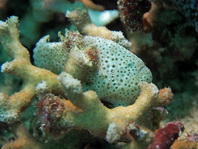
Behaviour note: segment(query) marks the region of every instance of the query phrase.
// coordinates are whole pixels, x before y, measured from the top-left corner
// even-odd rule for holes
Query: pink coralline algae
[[[147,149],[167,149],[171,147],[171,146],[174,142],[179,136],[179,133],[183,131],[184,129],[184,127],[182,123],[178,122],[169,122],[171,123],[165,124],[167,125],[163,128],[156,130],[154,139],[153,141]]]
[[[40,102],[38,102],[39,111],[39,117],[41,125],[42,125],[42,129],[51,134],[55,136],[57,135],[57,131],[56,121],[61,117],[64,110],[64,105],[58,97],[52,95],[48,95],[48,96],[42,98]],[[59,136],[60,134],[60,129],[59,131]],[[55,127],[56,129],[54,129]]]
[[[134,31],[141,30],[143,27],[143,14],[149,10],[151,6],[150,2],[146,0],[119,0],[118,3],[118,7],[120,15],[120,17],[122,21],[130,30]]]
[[[193,134],[188,134],[188,139],[193,142],[198,142],[198,133],[191,133]]]
[[[70,102],[69,101],[64,99],[64,100],[59,97],[52,94],[48,94],[40,97],[40,100],[37,105],[38,109],[38,113],[37,111],[38,117],[38,121],[35,128],[34,127],[35,134],[37,133],[38,135],[38,129],[37,129],[39,126],[43,133],[46,133],[56,138],[59,138],[64,136],[65,132],[66,131],[62,130],[62,126],[60,126],[60,123],[58,123],[63,115],[66,114],[67,111],[79,112],[80,110]]]

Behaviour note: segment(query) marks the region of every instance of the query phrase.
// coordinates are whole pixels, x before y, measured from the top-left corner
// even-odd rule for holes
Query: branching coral
[[[63,88],[61,84],[56,79],[57,75],[54,74],[49,71],[35,67],[30,62],[30,56],[26,48],[22,46],[20,42],[19,41],[19,33],[17,28],[18,22],[18,21],[17,17],[11,17],[11,18],[6,21],[8,22],[0,22],[0,33],[1,37],[5,37],[0,39],[4,49],[13,59],[11,62],[7,62],[3,65],[2,66],[1,71],[4,72],[14,75],[22,79],[23,81],[23,85],[21,91],[18,92],[10,96],[4,95],[6,94],[1,93],[0,100],[1,114],[1,118],[0,120],[6,122],[11,123],[17,119],[18,118],[18,114],[28,106],[32,99],[35,95],[35,86],[43,81],[46,81],[50,90],[51,90],[58,93],[63,93]]]
[[[67,12],[66,15],[67,18],[77,27],[78,31],[84,34],[92,36],[98,36],[102,38],[112,40],[116,42],[119,42],[123,46],[127,48],[130,48],[131,44],[126,40],[121,32],[113,31],[108,30],[105,26],[97,26],[93,24],[89,16],[88,15],[88,11],[83,9],[79,9],[79,8],[71,12]]]
[[[196,112],[191,112],[193,108],[197,112],[197,103],[196,105],[197,98],[195,95],[197,91],[197,63],[196,65],[197,57],[197,33],[195,32],[197,19],[193,19],[197,17],[197,1],[192,1],[174,0],[170,1],[166,0],[151,0],[152,5],[150,11],[144,14],[144,31],[151,31],[148,33],[139,32],[133,33],[130,37],[133,42],[133,49],[144,60],[152,71],[153,75],[156,80],[154,80],[158,85],[169,84],[175,93],[176,95],[173,103],[168,108],[170,113],[169,115],[169,119],[179,119],[187,127],[184,131],[189,132],[189,128],[194,131],[197,131],[196,127],[194,127],[197,123]],[[186,146],[189,142],[189,147],[196,148],[196,143],[192,142],[187,139],[183,140],[179,139],[172,148],[186,148]],[[186,121],[182,121],[183,118]],[[195,29],[192,27],[194,25]],[[156,71],[156,67],[158,68]]]
[[[6,144],[1,148],[4,149],[8,149],[12,148],[17,149],[26,149],[27,147],[31,149],[42,149],[44,146],[33,138],[27,131],[23,125],[21,124],[16,124],[12,126],[12,130],[16,137],[16,140],[14,141],[12,141]]]
[[[22,89],[18,92],[10,96],[0,93],[0,121],[9,124],[15,123],[19,119],[19,115],[27,108],[34,97],[39,97],[37,118],[38,117],[36,124],[38,129],[47,135],[52,135],[56,139],[59,132],[62,136],[70,134],[67,131],[74,130],[78,131],[84,130],[93,136],[97,138],[105,139],[108,143],[118,145],[120,141],[125,143],[122,147],[141,148],[147,147],[150,143],[153,137],[153,133],[162,118],[161,112],[154,120],[157,107],[162,107],[171,102],[173,94],[170,88],[166,88],[159,91],[157,87],[152,83],[150,83],[152,78],[150,70],[144,65],[143,61],[129,51],[116,40],[104,39],[100,37],[84,36],[76,32],[67,32],[65,37],[59,34],[61,41],[52,43],[48,42],[48,35],[39,41],[35,49],[34,58],[36,64],[47,69],[39,68],[31,64],[29,52],[19,41],[18,21],[18,17],[11,17],[5,22],[0,21],[0,36],[0,40],[5,51],[11,56],[13,60],[2,65],[2,72],[14,75],[22,79],[23,81]],[[24,140],[29,134],[24,131],[21,127],[17,127],[17,140],[4,146],[12,147],[17,145],[22,138],[22,147],[29,145],[36,141],[32,139]],[[110,109],[107,104],[101,102],[106,101],[114,105]],[[58,66],[55,71],[53,66]],[[125,38],[116,38],[120,40]]]
[[[132,105],[125,107],[120,106],[113,109],[108,108],[102,104],[95,92],[92,91],[82,92],[80,82],[76,81],[68,74],[62,73],[59,77],[64,86],[66,90],[65,91],[68,97],[73,104],[81,109],[80,111],[76,109],[74,113],[62,104],[64,108],[58,112],[57,112],[53,112],[52,108],[47,112],[51,117],[52,119],[56,118],[53,129],[57,129],[66,130],[70,128],[75,128],[88,130],[91,134],[98,137],[105,138],[110,143],[111,143],[123,140],[133,141],[132,143],[138,145],[143,146],[148,144],[148,137],[150,133],[149,129],[153,130],[155,126],[153,126],[152,119],[152,108],[160,105],[163,106],[168,100],[158,95],[158,90],[154,84],[143,83],[141,86],[141,92],[135,103]],[[138,137],[139,139],[135,140],[130,137],[129,132],[135,129],[131,126],[135,123],[141,126],[140,130],[144,132],[143,136],[132,134],[133,137]],[[50,107],[62,101],[59,98],[51,96],[52,99],[51,106],[44,104],[43,107]],[[172,93],[170,91],[166,93],[168,93],[170,98]],[[59,112],[58,116],[53,114]],[[47,127],[46,123],[44,123],[44,127]],[[46,131],[49,127],[44,129]],[[79,87],[78,90],[75,88]]]
[[[100,5],[95,4],[90,0],[78,0],[81,1],[83,3],[88,7],[92,9],[101,11],[104,10],[104,7]]]
[[[105,25],[109,23],[118,17],[118,11],[116,10],[111,10],[105,11],[103,12],[104,8],[102,6],[94,4],[91,0],[79,0],[83,3],[78,2],[72,3],[68,0],[30,0],[30,5],[27,12],[22,16],[20,26],[21,36],[22,34],[21,40],[24,45],[29,48],[37,41],[43,32],[47,32],[55,35],[56,32],[53,30],[49,30],[48,27],[46,29],[46,24],[51,21],[53,21],[52,25],[53,24],[59,23],[59,26],[54,30],[63,30],[66,26],[70,28],[71,27],[72,29],[71,25],[64,16],[65,11],[71,11],[75,8],[78,8],[83,7],[84,10],[88,7],[92,8],[88,10],[93,22],[100,25]],[[105,16],[107,17],[102,17],[101,14],[103,13],[108,14]],[[101,11],[96,11],[95,9],[99,10]],[[53,16],[57,16],[56,18]]]

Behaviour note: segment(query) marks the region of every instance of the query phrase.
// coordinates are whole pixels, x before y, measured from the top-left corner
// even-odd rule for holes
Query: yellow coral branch
[[[98,5],[94,3],[90,0],[78,0],[81,2],[84,4],[86,4],[84,5],[94,10],[103,11],[105,9],[102,5]]]
[[[121,136],[126,133],[127,125],[133,122],[149,129],[153,129],[152,116],[152,109],[155,107],[160,105],[162,99],[158,97],[158,91],[157,87],[153,84],[146,83],[142,83],[140,96],[139,96],[134,104],[126,107],[121,106],[111,109],[108,108],[103,105],[98,97],[94,91],[88,91],[84,93],[77,94],[70,86],[74,85],[76,90],[78,85],[80,87],[79,83],[72,79],[70,75],[67,75],[63,73],[58,77],[63,84],[66,90],[66,93],[73,104],[82,109],[83,112],[78,113],[68,112],[65,113],[62,118],[62,122],[68,123],[67,124],[68,127],[75,127],[88,130],[94,135],[100,137],[104,137],[108,128],[110,124],[114,125],[114,122],[118,130],[119,135]],[[63,80],[71,80],[66,82]],[[69,126],[68,124],[73,124]]]
[[[28,149],[26,148],[33,149],[42,149],[44,148],[42,144],[37,141],[30,135],[22,124],[15,124],[17,125],[13,125],[12,129],[14,132],[17,138],[15,141],[7,143],[1,148],[4,149],[12,149],[10,148],[17,149]]]
[[[127,41],[121,32],[111,31],[104,26],[97,26],[91,22],[91,20],[88,14],[87,10],[79,9],[77,9],[71,12],[67,12],[66,17],[68,17],[73,24],[75,24],[78,29],[81,33],[91,36],[102,37],[100,38],[111,40],[116,42],[120,44],[124,47],[128,49],[132,48],[131,47],[131,43]]]
[[[22,45],[19,40],[19,32],[17,28],[18,24],[18,18],[16,17],[11,17],[5,22],[0,21],[0,36],[4,38],[0,38],[0,42],[2,43],[4,49],[13,59],[13,61],[9,62],[7,62],[1,66],[1,70],[2,72],[11,74],[16,76],[23,80],[23,83],[22,90],[10,96],[5,95],[1,93],[0,100],[0,109],[2,109],[0,112],[1,117],[0,121],[3,121],[8,123],[12,123],[17,120],[20,113],[22,111],[29,105],[32,99],[35,95],[35,87],[40,83],[44,81],[46,82],[48,89],[56,94],[64,95],[64,89],[60,82],[57,79],[57,75],[47,70],[35,67],[30,62],[30,56],[28,50],[24,47]]]

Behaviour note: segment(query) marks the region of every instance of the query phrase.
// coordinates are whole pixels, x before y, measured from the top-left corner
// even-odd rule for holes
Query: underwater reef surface
[[[112,0],[32,0],[22,1],[0,0],[0,63],[1,67],[0,80],[0,148],[5,149],[96,149],[98,148],[111,149],[198,149],[198,92],[198,2],[193,0]]]

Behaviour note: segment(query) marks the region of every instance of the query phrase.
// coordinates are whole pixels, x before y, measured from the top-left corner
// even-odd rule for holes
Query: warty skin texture
[[[47,69],[51,71],[59,74],[60,72],[65,71],[71,74],[82,82],[82,86],[84,91],[92,90],[96,92],[101,100],[111,103],[113,107],[121,105],[126,106],[132,104],[139,95],[139,84],[144,81],[150,83],[152,80],[152,75],[149,69],[145,66],[144,62],[132,53],[116,42],[98,37],[87,36],[83,36],[77,33],[68,32],[65,41],[57,42],[52,43],[48,42],[49,38],[45,37],[38,42],[37,46],[34,50],[34,58],[35,64],[39,67]],[[78,77],[85,73],[87,77]],[[83,42],[78,42],[73,38],[79,39]],[[66,44],[70,44],[70,46],[65,46]]]

